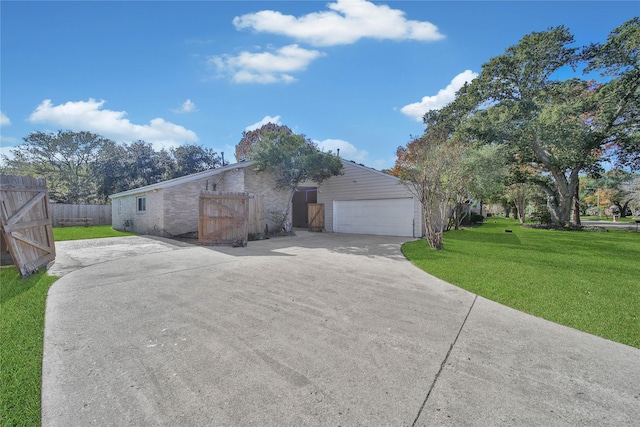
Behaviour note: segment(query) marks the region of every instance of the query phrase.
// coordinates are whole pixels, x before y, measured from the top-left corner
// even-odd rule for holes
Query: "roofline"
[[[220,167],[196,173],[149,185],[113,194],[109,196],[109,199],[113,199],[147,192],[159,189],[162,189],[189,182],[208,176],[214,176],[223,172],[239,168],[246,168],[254,163],[251,161],[245,161],[227,165]]]
[[[159,189],[162,189],[189,182],[208,176],[214,176],[229,170],[248,167],[254,163],[253,161],[244,161],[232,164],[231,164],[197,173],[180,177],[165,181],[113,194],[109,196],[109,199],[113,199],[147,192]],[[399,178],[364,165],[351,160],[339,157],[343,164],[346,164],[378,174],[400,182]]]
[[[401,180],[397,177],[375,169],[356,162],[352,160],[348,160],[343,158],[339,158],[343,161],[343,164],[349,164],[368,171],[373,172],[386,177],[391,178],[397,181]]]

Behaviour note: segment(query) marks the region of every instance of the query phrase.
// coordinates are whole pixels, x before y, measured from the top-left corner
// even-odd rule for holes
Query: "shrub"
[[[484,222],[485,219],[484,216],[476,213],[472,213],[469,218],[469,222],[472,224],[475,224]]]
[[[549,224],[553,221],[551,221],[551,216],[547,208],[545,207],[541,207],[539,211],[533,212],[530,216],[531,220],[540,224]]]

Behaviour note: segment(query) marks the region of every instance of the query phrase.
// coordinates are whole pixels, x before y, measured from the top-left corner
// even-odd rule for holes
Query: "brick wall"
[[[230,169],[218,174],[205,176],[200,178],[166,187],[132,195],[114,198],[112,202],[112,209],[113,227],[120,230],[124,229],[123,224],[126,219],[133,223],[127,230],[143,234],[162,235],[178,235],[198,231],[199,201],[200,192],[205,189],[223,192],[245,192],[264,196],[266,223],[272,231],[274,224],[270,217],[272,211],[285,209],[289,195],[288,191],[280,191],[275,189],[275,179],[268,173],[256,173],[251,166],[245,166]],[[136,199],[141,196],[147,199],[147,207],[146,212],[136,212]]]
[[[264,197],[266,222],[270,230],[273,230],[274,224],[271,218],[271,213],[278,210],[283,211],[285,208],[289,210],[289,221],[291,218],[291,206],[287,206],[289,191],[285,190],[277,190],[274,177],[269,172],[256,172],[250,167],[244,169],[245,171],[245,190],[251,194],[262,194]]]
[[[125,230],[125,221],[129,221],[130,226],[126,227],[126,231],[131,231],[142,234],[160,234],[160,232],[154,232],[154,229],[161,230],[162,226],[163,210],[164,206],[163,193],[163,189],[158,189],[151,191],[138,193],[134,195],[119,197],[112,200],[112,228],[119,230]],[[137,212],[137,199],[143,196],[146,200],[146,212]]]

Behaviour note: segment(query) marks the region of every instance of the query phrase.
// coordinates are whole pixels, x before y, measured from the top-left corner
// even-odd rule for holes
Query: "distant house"
[[[272,229],[274,224],[271,213],[282,209],[287,203],[289,191],[277,190],[274,177],[265,172],[259,173],[254,170],[252,162],[241,162],[214,169],[111,195],[112,207],[112,225],[114,229],[132,231],[143,234],[174,236],[197,231],[199,218],[199,196],[204,191],[247,193],[251,196],[260,196],[264,203],[265,225]],[[313,203],[324,204],[324,231],[330,232],[418,237],[423,235],[420,204],[397,178],[353,162],[343,160],[344,174],[330,178],[319,186],[309,183],[299,188],[289,208],[293,227],[308,227],[308,204]]]

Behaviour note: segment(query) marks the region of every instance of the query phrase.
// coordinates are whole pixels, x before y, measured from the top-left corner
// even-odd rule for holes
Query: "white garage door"
[[[346,233],[369,234],[413,237],[414,202],[412,198],[403,199],[389,199],[346,201],[333,201],[333,232]]]

